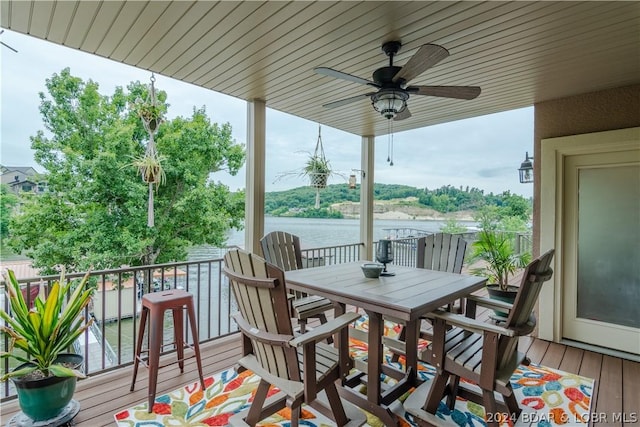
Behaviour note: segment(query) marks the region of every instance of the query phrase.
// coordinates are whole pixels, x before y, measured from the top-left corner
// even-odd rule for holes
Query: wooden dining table
[[[390,410],[390,405],[418,382],[417,369],[418,345],[421,317],[434,310],[483,287],[487,279],[479,277],[416,268],[391,265],[387,268],[396,275],[372,279],[365,277],[361,269],[362,261],[285,272],[285,278],[288,288],[328,298],[336,304],[336,315],[342,314],[348,305],[363,309],[368,316],[369,322],[367,337],[368,341],[368,353],[366,367],[366,374],[343,376],[343,385],[339,391],[343,398],[377,416],[387,426],[398,426],[398,417]],[[406,330],[406,368],[402,372],[384,364],[383,353],[384,316],[402,321]],[[399,381],[391,387],[383,387],[380,380],[382,372],[395,378]],[[366,381],[367,389],[366,397],[353,387],[355,383],[354,378]],[[335,341],[338,346],[348,346],[348,332],[345,328],[342,333]],[[353,365],[350,360],[342,359],[344,371]]]

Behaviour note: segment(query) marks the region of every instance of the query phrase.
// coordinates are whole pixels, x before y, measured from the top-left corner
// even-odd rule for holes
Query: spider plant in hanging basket
[[[137,168],[142,178],[143,182],[151,184],[161,184],[165,182],[166,178],[165,172],[162,163],[166,158],[161,155],[155,155],[146,153],[143,155],[134,159],[131,165]]]
[[[328,159],[314,155],[309,157],[303,169],[302,176],[308,176],[310,180],[310,186],[316,188],[326,188],[328,178],[332,173],[332,172]]]

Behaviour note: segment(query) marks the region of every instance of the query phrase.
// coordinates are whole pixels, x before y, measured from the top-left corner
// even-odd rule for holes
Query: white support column
[[[266,135],[266,102],[261,100],[247,101],[247,130],[246,153],[246,179],[245,202],[245,250],[260,254],[260,247],[259,240],[264,234],[265,184],[265,157]]]
[[[364,248],[361,254],[361,259],[366,260],[373,260],[373,207],[374,199],[373,188],[374,182],[375,136],[363,136],[361,150],[361,168],[364,173],[361,183],[360,206],[360,241],[364,243]]]

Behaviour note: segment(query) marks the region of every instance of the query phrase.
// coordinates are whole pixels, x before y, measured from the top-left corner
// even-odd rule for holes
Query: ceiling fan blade
[[[15,52],[16,53],[18,53],[18,51],[12,47],[3,42],[0,41],[0,44]]]
[[[394,121],[398,121],[407,119],[411,117],[412,115],[408,107],[406,107],[403,111],[397,114],[393,119]]]
[[[372,81],[342,72],[330,68],[324,67],[318,67],[313,70],[318,74],[354,82],[362,84],[369,85],[376,87],[380,87],[379,85]]]
[[[336,108],[341,106],[346,105],[359,100],[365,98],[372,96],[376,92],[370,92],[372,93],[368,93],[336,101],[331,102],[323,105],[323,107],[333,109],[331,108]]]
[[[0,45],[4,46],[13,51],[16,53],[18,53],[18,51],[12,47],[5,43],[0,41]],[[1,36],[4,32],[4,29],[0,30],[0,34]]]
[[[441,46],[433,44],[424,44],[419,49],[409,60],[396,74],[393,79],[393,82],[398,82],[401,78],[404,82],[408,82],[416,77],[442,60],[449,56],[448,50]]]
[[[410,86],[405,89],[412,94],[460,99],[470,100],[478,97],[481,92],[481,88],[476,86]]]

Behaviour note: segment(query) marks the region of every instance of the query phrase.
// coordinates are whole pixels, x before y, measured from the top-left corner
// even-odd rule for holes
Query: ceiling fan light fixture
[[[375,110],[382,114],[382,116],[388,119],[393,119],[398,114],[406,109],[409,96],[407,92],[391,89],[383,89],[371,96],[372,104]]]

